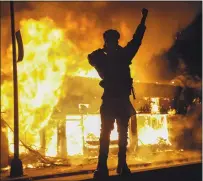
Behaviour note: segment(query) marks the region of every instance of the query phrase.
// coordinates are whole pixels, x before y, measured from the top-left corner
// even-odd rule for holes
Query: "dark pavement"
[[[145,170],[137,172],[133,172],[133,174],[129,177],[123,177],[123,178],[116,175],[113,175],[108,178],[110,179],[105,179],[105,181],[202,181],[202,163],[197,163],[199,164],[194,164],[181,166],[166,168],[157,169],[153,170]],[[44,181],[70,181],[74,179],[75,180],[92,181],[92,173],[85,176],[80,175],[80,176],[70,178],[66,177],[49,179],[44,179]]]
[[[177,181],[202,181],[202,163],[198,162],[200,163],[187,164],[174,166],[159,167],[146,169],[147,168],[139,169],[139,170],[131,168],[132,172],[133,172],[131,176],[129,177],[120,177],[116,175],[115,170],[110,171],[110,176],[107,180],[106,178],[105,181]],[[52,176],[46,177],[27,177],[12,179],[7,179],[10,181],[32,181],[36,180],[41,181],[87,181],[93,181],[92,177],[93,175],[92,171],[88,172],[90,173],[84,172],[79,173],[81,174],[72,174],[68,173],[60,174],[53,174]],[[102,181],[104,180],[100,180],[98,181]]]

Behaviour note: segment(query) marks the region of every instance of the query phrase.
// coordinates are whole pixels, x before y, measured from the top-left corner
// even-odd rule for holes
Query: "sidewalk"
[[[29,181],[46,179],[64,177],[72,177],[82,175],[91,175],[91,176],[88,176],[88,178],[92,176],[93,171],[96,167],[96,164],[92,165],[78,166],[74,168],[72,167],[69,168],[61,166],[45,168],[37,169],[25,169],[24,172],[24,176],[22,177],[15,178],[11,178],[7,176],[2,177],[1,181]],[[159,168],[164,168],[176,166],[181,165],[193,164],[197,163],[201,163],[200,159],[199,161],[195,160],[188,162],[187,161],[182,159],[177,161],[169,160],[163,164],[163,161],[161,164],[160,162],[154,163],[147,163],[133,164],[129,164],[129,166],[133,172],[141,171],[146,170],[151,170]],[[109,167],[110,173],[111,176],[116,175],[115,171],[116,167],[117,166],[113,165]],[[75,180],[70,180],[73,181]]]
[[[63,166],[56,166],[40,168],[36,168],[24,169],[24,177],[18,178],[10,178],[9,175],[9,170],[6,172],[1,173],[1,181],[18,181],[23,180],[21,181],[34,180],[47,179],[49,178],[70,176],[83,175],[92,175],[92,174],[96,167],[96,162],[91,163],[90,161],[89,163],[81,165]],[[144,169],[144,170],[153,169],[157,167],[167,167],[177,165],[194,163],[201,162],[202,158],[199,154],[195,155],[193,152],[193,156],[187,157],[192,154],[189,152],[184,152],[178,155],[174,156],[175,154],[172,152],[170,153],[164,154],[165,157],[161,156],[161,154],[157,155],[157,159],[155,155],[154,155],[152,160],[148,158],[144,159],[139,157],[132,157],[128,159],[128,163],[132,171],[133,169],[136,173],[136,171]],[[115,171],[117,164],[117,160],[118,159],[114,158],[108,160],[109,170],[113,173],[111,174],[115,175]]]
[[[193,163],[195,164],[183,165],[178,165],[171,167],[167,166],[169,167],[161,168],[162,167],[152,169],[142,170],[132,171],[132,174],[128,177],[123,177],[116,175],[110,174],[110,176],[104,181],[150,181],[148,180],[157,181],[202,181],[202,163]],[[48,179],[40,180],[41,181],[93,181],[92,174],[88,174],[86,175],[81,175],[69,177],[52,178]],[[105,180],[100,180],[103,181]]]
[[[22,177],[16,178],[12,178],[8,177],[9,173],[10,172],[6,172],[1,175],[3,175],[1,179],[3,181],[12,181],[17,180],[15,181],[26,180],[37,180],[45,178],[61,177],[66,176],[77,175],[81,174],[85,174],[89,173],[89,171],[94,169],[97,166],[95,165],[87,165],[83,166],[73,166],[69,167],[63,166],[57,166],[44,168],[40,168],[24,169],[24,176]]]

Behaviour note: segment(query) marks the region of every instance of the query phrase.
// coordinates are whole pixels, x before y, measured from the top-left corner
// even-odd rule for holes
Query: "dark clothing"
[[[116,99],[112,98],[104,99],[102,104],[100,108],[100,111],[101,115],[105,115],[107,117],[111,119],[117,119],[123,117],[130,117],[135,114],[135,111],[128,97],[124,98]]]
[[[125,47],[118,46],[117,50],[112,54],[107,54],[104,49],[100,49],[93,55],[90,54],[88,57],[89,61],[90,64],[95,67],[99,74],[102,79],[103,80],[99,84],[104,88],[104,92],[102,97],[103,99],[108,98],[119,98],[124,96],[126,97],[130,95],[131,93],[132,83],[132,79],[130,74],[130,70],[129,66],[132,62],[133,57],[134,57],[138,50],[142,40],[145,30],[145,26],[141,25],[139,25],[133,38]]]
[[[135,110],[130,102],[129,97],[131,93],[132,85],[132,80],[129,67],[132,62],[133,58],[137,52],[141,43],[145,30],[145,25],[139,25],[133,38],[125,47],[118,46],[118,47],[114,53],[107,53],[105,48],[94,51],[92,54],[88,55],[89,63],[94,66],[98,73],[102,79],[100,86],[104,87],[104,92],[102,97],[103,101],[100,109],[101,119],[100,147],[99,154],[99,158],[98,167],[106,167],[106,161],[108,156],[110,140],[110,134],[113,128],[114,123],[116,118],[118,127],[119,141],[119,151],[118,155],[120,163],[125,163],[126,157],[127,141],[128,131],[128,123],[131,116],[135,114]]]
[[[113,128],[113,127],[115,120],[114,118],[107,116],[109,115],[102,114],[102,111],[101,114],[101,126],[100,141],[99,158],[99,162],[104,161],[104,163],[107,159],[109,151],[110,138],[110,134]],[[116,119],[117,123],[118,126],[117,126],[119,137],[118,141],[119,149],[118,154],[119,158],[123,158],[124,161],[126,157],[127,144],[128,130],[128,123],[129,117],[122,116],[124,117],[119,117]]]

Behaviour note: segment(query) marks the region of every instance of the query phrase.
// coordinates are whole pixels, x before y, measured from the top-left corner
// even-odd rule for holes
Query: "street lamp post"
[[[12,43],[13,61],[13,81],[14,107],[14,157],[12,161],[11,160],[11,165],[10,176],[12,177],[16,177],[23,176],[23,171],[22,162],[19,158],[19,124],[18,105],[18,85],[17,68],[16,51],[15,32],[15,25],[14,6],[14,2],[12,1],[11,0],[10,5],[11,29]]]

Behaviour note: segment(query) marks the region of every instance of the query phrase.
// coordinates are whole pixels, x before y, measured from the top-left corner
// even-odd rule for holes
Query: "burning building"
[[[23,39],[25,56],[23,61],[18,64],[19,109],[20,121],[20,153],[24,163],[26,163],[26,167],[33,167],[53,163],[50,159],[54,159],[54,163],[57,163],[60,157],[60,163],[65,163],[67,158],[78,156],[81,158],[88,157],[93,157],[97,155],[100,126],[99,105],[100,107],[102,90],[99,86],[98,74],[88,65],[86,58],[88,53],[92,51],[95,47],[101,47],[102,43],[98,38],[109,23],[111,28],[115,23],[126,40],[122,40],[120,44],[125,44],[131,37],[134,31],[134,27],[128,26],[122,18],[112,17],[112,21],[102,26],[96,24],[98,16],[93,16],[90,12],[83,16],[78,11],[73,4],[73,10],[66,14],[66,20],[57,24],[54,16],[64,17],[54,8],[54,15],[44,17],[44,9],[37,15],[32,18],[25,16],[23,11],[19,11],[20,20],[18,20]],[[179,140],[184,140],[184,135],[181,137],[175,128],[179,126],[182,122],[183,117],[177,117],[173,115],[176,110],[176,101],[179,96],[179,87],[174,86],[174,84],[167,85],[163,85],[157,82],[151,83],[146,83],[147,77],[140,67],[145,68],[147,63],[146,56],[151,56],[147,50],[143,54],[141,49],[142,58],[138,53],[138,59],[144,60],[136,63],[137,68],[132,67],[132,75],[135,79],[134,85],[136,93],[136,100],[131,100],[137,111],[137,122],[132,119],[129,129],[129,136],[128,145],[129,151],[134,143],[134,148],[142,149],[149,146],[155,150],[166,150],[178,145],[178,149],[183,148],[179,145]],[[12,155],[13,151],[13,105],[11,67],[10,63],[11,55],[11,47],[10,43],[6,43],[7,39],[2,39],[5,44],[1,53],[2,59],[2,73],[1,96],[3,116],[6,125],[3,132],[5,140],[3,146],[9,147],[7,155]],[[116,125],[111,135],[111,148],[112,154],[117,150],[117,136]],[[2,37],[7,37],[8,26],[3,26]],[[93,3],[96,13],[100,7],[106,7],[106,3],[98,5]],[[147,42],[154,42],[153,36],[146,37]],[[149,23],[157,31],[158,27],[157,23]],[[88,33],[91,42],[87,42],[85,37]],[[138,133],[136,138],[132,136],[132,132]],[[135,21],[126,17],[130,24]],[[52,7],[48,11],[53,14]],[[167,41],[162,42],[164,48]],[[181,133],[185,129],[180,126]],[[154,74],[152,70],[148,77]],[[27,158],[24,155],[28,157],[31,152],[32,157]],[[89,29],[94,29],[91,34]],[[2,22],[6,25],[6,19]],[[140,82],[135,80],[142,78]],[[35,5],[39,8],[39,3]],[[115,9],[110,2],[111,7]],[[159,47],[155,50],[159,51]],[[88,19],[92,17],[91,21]],[[32,164],[38,162],[36,165]]]
[[[99,80],[90,78],[78,77],[74,76],[65,78],[63,84],[65,94],[61,97],[53,108],[53,112],[51,113],[46,125],[39,129],[38,134],[32,135],[29,133],[24,133],[24,137],[21,136],[20,148],[20,153],[26,155],[27,153],[35,151],[39,155],[46,158],[55,158],[60,159],[60,164],[64,164],[68,160],[72,158],[79,157],[86,159],[96,158],[98,154],[100,129],[100,123],[101,123],[99,111],[101,101],[100,97],[103,90],[98,86]],[[130,121],[129,131],[128,148],[130,154],[136,153],[144,149],[149,148],[155,152],[158,150],[164,151],[184,148],[184,143],[180,146],[180,141],[184,142],[184,134],[181,138],[175,129],[181,123],[177,121],[176,110],[174,106],[174,98],[179,88],[173,85],[166,85],[158,83],[144,83],[134,82],[134,86],[136,91],[136,100],[131,100],[137,111],[136,119],[132,118]],[[116,123],[111,134],[110,155],[114,155],[117,151],[117,145],[118,137]],[[12,133],[12,129],[8,129],[8,139],[10,153],[13,153]],[[78,84],[80,86],[80,90],[77,95]],[[26,139],[26,136],[30,136],[32,140]]]
[[[63,126],[62,130],[65,131],[66,129],[66,139],[68,140],[67,145],[68,155],[84,154],[86,147],[90,148],[94,147],[97,151],[100,131],[100,116],[99,111],[101,100],[100,98],[102,91],[99,87],[95,89],[94,85],[98,85],[99,81],[98,80],[79,77],[72,78],[68,78],[66,83],[68,89],[74,92],[74,89],[77,89],[77,86],[73,86],[82,83],[80,90],[85,93],[77,96],[69,94],[59,101],[55,111],[52,116],[52,119],[58,120],[62,122]],[[170,144],[168,139],[167,116],[169,110],[172,109],[171,106],[170,100],[172,101],[173,97],[173,93],[175,93],[175,87],[171,86],[154,84],[140,83],[135,83],[135,88],[138,90],[142,90],[150,88],[151,92],[145,93],[141,91],[137,91],[137,97],[136,101],[133,101],[137,108],[138,134],[139,140],[137,144],[139,145],[154,144],[158,144],[160,138],[164,140],[166,144]],[[117,144],[118,134],[117,136],[116,123],[111,135],[111,140],[112,144]],[[161,94],[161,92],[157,94],[157,89],[160,87],[165,88]],[[132,130],[136,129],[136,124],[132,123],[131,128]],[[154,138],[146,136],[151,132],[154,136]],[[129,130],[129,137],[130,139],[133,131]],[[129,146],[132,141],[133,140],[129,139]],[[71,143],[71,139],[68,138],[73,138]],[[164,101],[166,102],[164,105]]]

